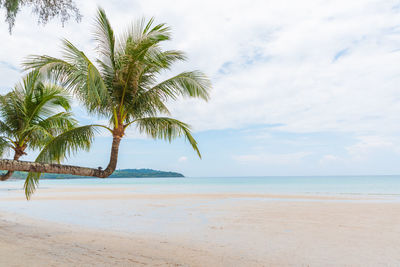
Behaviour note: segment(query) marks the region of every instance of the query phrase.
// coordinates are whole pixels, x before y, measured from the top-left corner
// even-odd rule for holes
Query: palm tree
[[[66,153],[74,151],[78,148],[89,148],[93,135],[92,128],[88,127],[77,127],[77,123],[70,112],[70,98],[67,91],[63,88],[54,84],[44,82],[43,77],[39,71],[33,71],[23,78],[23,82],[15,86],[14,90],[4,96],[0,96],[0,156],[11,150],[14,154],[13,159],[17,160],[22,156],[27,154],[25,149],[37,150],[52,146],[52,142],[57,136],[66,135],[73,133],[83,136],[82,141],[61,150],[57,157],[51,160],[61,161],[66,155]],[[4,181],[12,177],[13,171],[9,171],[5,174],[0,176],[0,180]],[[78,140],[69,138],[69,142],[65,142],[67,146]]]
[[[105,170],[53,164],[48,164],[60,151],[56,149],[46,149],[42,151],[41,156],[42,161],[34,163],[0,160],[0,169],[24,171],[30,171],[71,174],[104,178],[112,174],[117,164],[119,146],[127,128],[134,126],[142,133],[146,134],[153,138],[160,138],[169,141],[183,135],[201,158],[197,143],[191,134],[190,125],[169,117],[170,113],[165,103],[169,100],[176,100],[179,96],[200,98],[208,101],[211,84],[204,74],[199,71],[193,71],[183,72],[168,79],[160,81],[159,76],[169,70],[175,62],[185,60],[185,56],[181,51],[173,50],[162,50],[161,43],[170,39],[170,29],[164,24],[153,25],[155,20],[140,20],[129,27],[125,34],[117,39],[104,11],[99,8],[96,20],[96,29],[94,36],[97,43],[96,47],[100,56],[93,62],[81,51],[68,40],[63,40],[63,58],[59,59],[49,56],[31,56],[24,64],[25,69],[39,69],[53,78],[65,87],[70,89],[85,106],[89,113],[109,120],[109,125],[96,125],[108,130],[113,138],[109,163]],[[61,145],[65,141],[61,136],[54,141]]]

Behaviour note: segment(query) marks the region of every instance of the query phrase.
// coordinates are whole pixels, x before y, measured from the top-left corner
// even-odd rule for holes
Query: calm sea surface
[[[293,177],[222,177],[190,178],[132,178],[86,179],[40,180],[40,188],[78,187],[82,186],[99,188],[104,187],[123,187],[135,189],[137,193],[244,193],[299,194],[353,194],[400,195],[400,176],[315,176]],[[24,181],[11,181],[0,183],[0,196],[13,189],[18,189],[22,187]]]
[[[121,232],[144,233],[168,236],[173,235],[190,236],[195,239],[203,239],[205,231],[217,223],[217,218],[233,217],[238,215],[227,214],[228,210],[253,208],[257,209],[260,202],[298,201],[345,202],[391,202],[400,203],[400,176],[343,176],[339,177],[233,177],[219,178],[215,177],[199,178],[135,178],[48,180],[40,180],[40,188],[31,201],[24,200],[22,190],[23,181],[9,181],[0,183],[0,219],[2,215],[2,211],[16,215],[20,214],[34,218],[60,223]],[[284,198],[274,198],[262,197],[256,194],[295,195],[323,195],[344,196],[344,198],[321,199],[296,197]],[[218,198],[207,195],[200,197],[191,197],[190,194],[217,194],[220,193],[239,193],[245,195]],[[180,198],[179,193],[186,193]]]

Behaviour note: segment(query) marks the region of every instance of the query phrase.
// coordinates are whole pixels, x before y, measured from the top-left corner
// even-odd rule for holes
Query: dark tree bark
[[[112,145],[110,159],[109,163],[105,170],[92,168],[88,168],[84,167],[60,164],[44,163],[24,161],[3,159],[0,160],[0,170],[8,170],[11,174],[15,171],[34,172],[45,173],[68,174],[80,176],[89,176],[101,178],[105,178],[111,175],[115,171],[117,163],[119,147],[122,136],[120,135],[114,135]]]
[[[113,139],[110,156],[110,160],[108,165],[104,171],[100,171],[99,175],[97,177],[97,175],[94,177],[105,178],[111,175],[115,170],[117,165],[119,149],[120,142],[122,137],[116,136],[112,138]]]
[[[15,161],[19,159],[21,156],[27,154],[24,151],[26,147],[27,146],[23,147],[15,148],[14,159]],[[7,170],[9,171],[5,174],[0,176],[0,181],[5,181],[7,180],[13,175],[14,171]]]

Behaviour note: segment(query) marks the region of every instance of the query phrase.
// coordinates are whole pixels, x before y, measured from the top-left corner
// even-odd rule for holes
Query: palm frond
[[[90,125],[86,126],[83,126],[70,129],[65,131],[59,135],[45,142],[46,144],[37,157],[35,161],[36,162],[52,163],[55,162],[59,163],[66,158],[71,155],[82,149],[85,150],[89,150],[94,138],[95,126]],[[28,201],[32,195],[36,190],[39,184],[41,173],[30,172],[27,175],[24,185],[25,194]]]
[[[39,180],[41,175],[41,173],[29,172],[27,175],[27,176],[24,183],[24,189],[25,195],[27,200],[30,200],[31,197],[36,190],[39,184]]]
[[[126,44],[131,42],[136,44],[146,42],[150,40],[154,42],[158,42],[170,39],[170,28],[163,23],[157,25],[153,27],[154,18],[152,18],[146,22],[145,18],[141,18],[132,23],[120,40],[119,46],[121,50]]]
[[[201,98],[207,101],[209,98],[209,92],[211,88],[211,84],[209,80],[202,72],[198,71],[193,71],[189,72],[183,72],[156,85],[148,91],[150,95],[153,91],[157,91],[158,93],[170,98],[175,99],[179,95],[190,97],[196,97]]]
[[[59,59],[47,56],[30,56],[22,65],[27,69],[41,69],[41,71],[45,72],[54,79],[59,81],[62,85],[76,93],[76,95],[86,106],[89,112],[99,114],[103,114],[107,109],[109,102],[109,96],[105,84],[99,71],[93,63],[87,58],[85,54],[76,47],[70,42],[64,38],[63,43],[63,48],[64,60]]]
[[[186,58],[185,54],[181,51],[175,50],[171,50],[163,51],[158,48],[154,48],[156,49],[150,49],[147,54],[146,57],[147,62],[146,63],[151,71],[165,70],[170,69],[170,68],[174,62],[178,61],[182,61],[186,60]]]
[[[66,131],[48,141],[42,150],[36,158],[35,162],[52,163],[56,162],[58,163],[69,156],[75,153],[81,149],[85,150],[89,150],[91,145],[93,141],[95,129],[96,126],[89,125],[74,128]],[[28,201],[32,195],[36,190],[39,184],[41,173],[30,172],[27,175],[24,185],[25,194]]]
[[[43,81],[39,71],[38,70],[34,70],[30,72],[23,78],[22,84],[17,85],[17,89],[21,90],[22,91],[24,96],[29,97],[27,98],[31,97],[34,92],[35,89],[37,84]]]
[[[77,125],[77,120],[72,117],[72,113],[70,112],[61,112],[56,114],[38,122],[38,125],[48,130],[51,134],[51,135],[55,136],[67,130],[71,129]]]
[[[2,136],[0,136],[0,157],[1,157],[8,152],[11,147],[10,141],[5,138]]]
[[[122,36],[115,37],[114,32],[103,9],[99,8],[96,16],[94,37],[100,57],[93,62],[89,60],[87,56],[69,41],[63,39],[63,59],[58,59],[47,56],[32,56],[24,64],[25,68],[38,69],[49,74],[60,83],[73,91],[85,106],[88,112],[107,117],[111,127],[118,128],[121,122],[126,127],[134,122],[140,131],[149,135],[154,138],[160,138],[169,141],[180,136],[185,136],[200,157],[200,152],[187,124],[171,118],[160,117],[161,114],[170,114],[166,104],[169,99],[176,100],[179,96],[198,98],[208,101],[211,87],[210,81],[201,71],[193,71],[183,72],[164,81],[160,82],[159,77],[175,63],[187,59],[182,51],[174,50],[163,50],[162,41],[170,40],[171,36],[170,28],[165,24],[155,24],[153,17],[149,20],[141,19],[132,24]],[[43,151],[40,156],[41,160],[52,162],[62,159],[77,149],[88,148],[90,142],[85,142],[72,134],[75,130],[71,129],[56,136]],[[72,140],[70,144],[63,146],[64,138]],[[55,120],[52,124],[56,125],[61,121]]]
[[[12,131],[13,132],[7,124],[1,120],[0,121],[0,133],[3,134],[7,135],[8,136],[12,135]]]
[[[23,99],[17,94],[13,91],[4,96],[1,97],[0,115],[2,119],[1,127],[2,133],[9,137],[17,136],[20,131],[25,127],[26,123],[25,124],[26,112],[23,103]]]
[[[75,66],[64,60],[44,55],[42,56],[34,55],[30,55],[22,62],[22,66],[25,71],[32,70],[39,70],[44,73],[65,85],[71,84],[74,80],[69,80],[70,76],[68,74],[72,72],[75,68]]]
[[[41,162],[47,163],[60,162],[66,158],[74,154],[80,150],[89,150],[93,141],[96,129],[94,125],[89,125],[85,126],[82,126],[70,129],[55,137],[49,142],[45,146],[37,157],[36,161]]]
[[[67,111],[70,110],[70,102],[71,98],[64,89],[58,86],[54,85],[45,85],[42,90],[36,90],[35,94],[31,98],[27,98],[24,102],[25,110],[27,114],[26,115],[30,117],[28,122],[36,120],[41,117],[46,116],[50,116],[59,108],[63,109]]]
[[[97,42],[98,46],[98,50],[104,57],[103,61],[104,59],[110,64],[106,64],[114,69],[115,69],[115,39],[113,30],[104,10],[101,8],[99,8],[95,22],[96,31],[94,33],[94,38]]]
[[[90,112],[101,112],[101,108],[104,108],[104,103],[108,103],[108,92],[100,73],[94,64],[88,59],[84,53],[77,48],[70,42],[64,38],[63,43],[63,50],[66,61],[74,65],[76,69],[66,75],[74,78],[72,85],[74,90],[78,95],[81,101],[85,103]]]
[[[174,139],[178,137],[184,136],[191,145],[193,149],[197,152],[198,156],[201,158],[200,152],[197,146],[197,142],[196,141],[191,134],[190,127],[189,125],[178,120],[166,117],[148,117],[146,118],[141,118],[136,120],[135,122],[139,132],[144,133],[151,137],[155,139],[163,139],[170,142]]]
[[[18,138],[20,142],[26,142],[31,149],[39,149],[41,148],[50,141],[53,137],[49,131],[49,130],[45,128],[38,125],[32,125],[32,126],[25,128],[18,134]]]
[[[139,118],[144,117],[152,117],[157,116],[160,114],[169,115],[171,114],[168,108],[165,103],[167,99],[164,94],[160,93],[160,91],[155,90],[151,91],[147,91],[144,93],[137,95],[134,101],[129,101],[131,102],[126,103],[126,110],[128,113],[127,120],[132,121],[135,117]]]

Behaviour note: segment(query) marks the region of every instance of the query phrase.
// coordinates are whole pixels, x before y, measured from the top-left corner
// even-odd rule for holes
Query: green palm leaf
[[[96,30],[94,33],[94,38],[98,45],[98,51],[103,55],[105,60],[109,61],[107,65],[110,68],[115,69],[115,39],[113,30],[107,17],[104,10],[101,8],[99,8],[95,26]]]
[[[27,174],[27,178],[25,179],[24,186],[23,185],[25,194],[27,200],[29,200],[33,194],[36,190],[39,184],[39,180],[41,176],[41,173],[30,172]]]
[[[2,154],[8,150],[14,150],[15,160],[27,153],[24,151],[28,148],[41,151],[36,161],[39,162],[59,162],[80,149],[88,150],[94,138],[94,132],[91,126],[81,127],[77,127],[77,122],[69,111],[70,109],[70,97],[66,90],[58,85],[49,83],[44,80],[44,75],[38,70],[34,70],[26,75],[21,83],[16,86],[12,92],[0,97],[0,135],[0,153]],[[32,193],[37,185],[40,174],[30,173],[27,178],[25,187],[28,197]]]
[[[9,140],[4,137],[0,136],[0,157],[1,157],[9,151],[11,147]]]
[[[70,129],[53,138],[50,142],[48,142],[37,157],[36,160],[38,162],[50,163],[59,162],[81,150],[89,151],[94,138],[96,131],[95,126],[91,125],[82,126]]]
[[[47,74],[64,86],[73,91],[89,112],[106,118],[109,122],[108,128],[113,136],[113,143],[120,140],[124,135],[126,128],[132,124],[136,124],[140,132],[145,133],[154,138],[160,138],[168,141],[181,136],[186,138],[197,153],[201,157],[197,144],[190,131],[189,125],[169,117],[170,113],[166,103],[170,100],[175,100],[179,97],[199,98],[207,101],[210,96],[211,84],[208,78],[200,71],[186,71],[163,81],[159,77],[172,68],[173,64],[186,59],[183,52],[176,50],[163,50],[163,42],[171,39],[171,30],[166,24],[155,24],[153,17],[149,20],[142,19],[135,22],[120,36],[115,36],[114,31],[103,9],[99,8],[95,22],[94,38],[97,44],[96,50],[99,54],[98,58],[92,61],[81,51],[68,40],[63,40],[63,58],[59,59],[48,56],[32,56],[24,62],[25,69],[36,69]],[[88,148],[85,143],[72,133],[80,130],[67,131],[48,143],[52,146],[45,148],[39,158],[44,161],[61,160],[66,156],[61,151],[70,154],[68,147],[79,149]],[[115,169],[118,152],[118,148],[113,146],[110,162],[103,174],[108,175]],[[33,174],[29,188],[35,188],[35,178]],[[59,120],[54,118],[53,125],[59,125]],[[83,137],[89,138],[90,134],[82,132]],[[82,144],[75,148],[73,144]],[[66,140],[74,140],[71,144]]]
[[[177,95],[180,95],[190,97],[196,97],[201,98],[205,100],[209,99],[209,92],[211,85],[209,81],[204,74],[199,71],[194,71],[190,72],[184,72],[162,82],[156,85],[148,91],[156,91],[164,95],[175,99]]]
[[[89,150],[93,141],[96,130],[96,126],[91,125],[87,125],[70,129],[57,136],[48,142],[37,157],[35,162],[50,163],[58,163],[63,160],[81,150]],[[41,173],[30,172],[27,176],[24,185],[24,189],[26,197],[29,200],[32,195],[35,191],[39,184]]]
[[[191,134],[189,125],[178,120],[170,118],[164,117],[150,117],[146,118],[137,119],[135,122],[140,133],[144,133],[151,137],[155,139],[162,139],[166,140],[170,142],[174,139],[178,137],[184,136],[188,140],[192,147],[197,153],[200,158],[201,158],[200,152],[197,146],[197,143]]]

